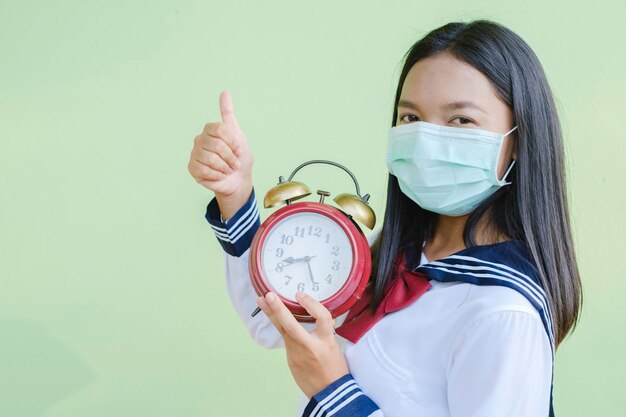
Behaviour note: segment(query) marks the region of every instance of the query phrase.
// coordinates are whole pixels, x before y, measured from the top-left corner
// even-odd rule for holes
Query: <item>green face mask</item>
[[[508,184],[505,180],[515,161],[513,160],[502,179],[498,179],[497,174],[498,159],[504,138],[518,127],[517,126],[503,134],[483,130],[445,126],[420,121],[392,127],[390,131],[390,140],[388,148],[387,165],[390,173],[397,177],[400,188],[404,194],[424,209],[441,214],[452,216],[464,215],[475,209],[478,205],[501,187]]]

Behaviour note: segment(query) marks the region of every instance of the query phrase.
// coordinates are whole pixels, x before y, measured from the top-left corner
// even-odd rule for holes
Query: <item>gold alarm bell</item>
[[[352,216],[371,230],[374,228],[376,221],[376,217],[374,212],[367,202],[370,196],[366,194],[363,198],[353,194],[343,193],[336,196],[334,200],[344,211]]]
[[[311,194],[310,188],[303,183],[291,180],[295,174],[302,168],[307,165],[321,163],[335,166],[341,168],[349,174],[355,183],[356,194],[343,193],[338,195],[334,198],[335,203],[347,214],[360,222],[371,230],[375,227],[376,217],[374,212],[368,203],[369,198],[368,194],[361,196],[358,182],[352,172],[342,165],[332,161],[324,160],[312,160],[304,163],[299,166],[292,172],[286,182],[283,176],[279,177],[279,183],[267,192],[264,199],[264,207],[268,208],[276,206],[282,203],[289,204],[294,201],[305,197]],[[321,198],[320,203],[322,203],[324,196],[328,195],[326,192]]]
[[[279,179],[280,182],[266,193],[264,200],[264,207],[268,208],[276,206],[284,202],[290,203],[289,202],[303,198],[311,194],[310,189],[303,183],[295,181],[286,182],[282,176]]]

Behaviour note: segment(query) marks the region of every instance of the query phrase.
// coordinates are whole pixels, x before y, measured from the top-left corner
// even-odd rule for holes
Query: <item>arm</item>
[[[253,237],[260,225],[259,213],[252,184],[252,175],[253,155],[246,136],[238,123],[229,91],[223,91],[220,95],[220,110],[223,122],[206,123],[202,132],[194,138],[194,144],[188,165],[188,170],[197,183],[214,192],[215,196],[207,206],[205,217],[214,231],[219,242],[224,250],[226,279],[228,294],[235,309],[255,341],[268,348],[282,346],[282,340],[263,315],[259,314],[255,317],[250,316],[256,305],[256,294],[251,284],[247,266],[249,248]]]
[[[506,310],[489,313],[472,322],[459,333],[452,348],[448,365],[448,398],[451,416],[456,417],[488,417],[492,416],[523,417],[548,416],[552,371],[552,353],[550,343],[539,316],[523,311]]]

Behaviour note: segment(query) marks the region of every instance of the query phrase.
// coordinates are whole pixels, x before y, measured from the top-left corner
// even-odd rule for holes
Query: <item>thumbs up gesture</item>
[[[220,95],[219,101],[222,121],[206,123],[201,134],[195,137],[188,165],[188,169],[193,178],[200,184],[214,192],[223,217],[229,219],[247,201],[252,189],[252,172],[253,156],[244,133],[240,127],[236,117],[230,93],[225,89]]]

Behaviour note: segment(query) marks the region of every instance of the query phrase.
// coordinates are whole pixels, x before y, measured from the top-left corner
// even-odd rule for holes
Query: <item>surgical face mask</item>
[[[425,210],[451,216],[460,216],[470,212],[501,187],[511,183],[504,181],[516,161],[512,161],[502,179],[498,179],[497,172],[498,161],[504,138],[518,127],[517,126],[503,134],[483,130],[445,126],[420,121],[392,127],[390,133],[390,142],[388,147],[387,164],[390,173],[396,177],[402,192]]]

